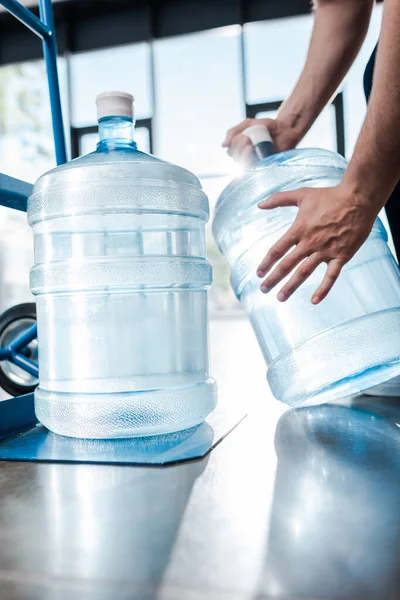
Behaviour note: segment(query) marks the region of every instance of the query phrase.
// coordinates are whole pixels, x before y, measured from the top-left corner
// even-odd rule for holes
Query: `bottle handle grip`
[[[276,153],[273,142],[272,138],[268,129],[265,125],[261,124],[256,124],[250,126],[243,130],[242,134],[249,137],[254,149],[255,154],[257,159],[261,160],[267,157]]]

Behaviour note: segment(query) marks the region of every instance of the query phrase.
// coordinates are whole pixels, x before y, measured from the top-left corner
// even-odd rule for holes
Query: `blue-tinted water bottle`
[[[197,178],[189,172],[139,151],[133,137],[133,99],[129,94],[110,92],[97,97],[100,139],[95,152],[48,172],[37,181],[28,205],[28,218],[34,232],[35,264],[31,272],[31,288],[36,297],[38,322],[40,384],[34,396],[37,418],[54,432],[69,436],[99,438],[155,435],[184,429],[200,424],[214,408],[216,400],[215,384],[209,373],[207,315],[207,289],[211,282],[211,268],[206,259],[205,226],[209,214],[208,201]]]
[[[347,160],[335,153],[317,149],[302,149],[270,155],[273,150],[270,137],[263,126],[255,126],[244,132],[252,139],[259,162],[225,188],[217,203],[213,224],[213,232],[220,250],[226,257],[231,268],[231,282],[233,289],[247,311],[268,367],[267,378],[274,396],[291,405],[325,402],[360,392],[400,374],[400,285],[399,270],[387,244],[387,234],[380,220],[376,220],[369,238],[343,270],[336,284],[326,299],[318,306],[311,305],[311,296],[322,280],[327,265],[320,265],[286,303],[278,302],[275,291],[265,295],[260,292],[260,279],[256,276],[257,267],[267,252],[286,232],[293,223],[298,209],[294,206],[261,211],[257,204],[274,193],[306,187],[324,188],[339,185],[347,165]]]

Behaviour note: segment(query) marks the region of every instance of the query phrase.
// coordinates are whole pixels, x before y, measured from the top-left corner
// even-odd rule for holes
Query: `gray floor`
[[[26,463],[0,463],[0,600],[191,600],[334,599],[400,598],[400,522],[399,518],[400,474],[400,402],[354,399],[352,408],[339,405],[287,411],[271,399],[264,381],[263,364],[246,321],[211,323],[213,370],[219,382],[221,400],[248,406],[251,415],[204,460],[166,468],[57,465]]]

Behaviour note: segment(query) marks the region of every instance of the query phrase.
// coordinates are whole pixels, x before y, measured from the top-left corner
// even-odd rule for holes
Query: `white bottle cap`
[[[98,120],[104,117],[113,116],[121,116],[133,119],[134,117],[134,112],[133,107],[134,99],[132,95],[128,93],[116,91],[109,91],[98,94],[96,98],[97,112],[97,118]]]
[[[262,142],[271,142],[273,141],[269,132],[266,126],[262,124],[256,124],[249,127],[243,130],[242,134],[250,138],[253,145],[254,146]]]

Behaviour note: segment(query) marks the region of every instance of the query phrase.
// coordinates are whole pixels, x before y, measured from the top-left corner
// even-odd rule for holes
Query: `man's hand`
[[[283,237],[270,249],[258,268],[257,275],[262,278],[280,261],[273,271],[261,284],[261,290],[266,293],[276,286],[297,267],[296,271],[278,294],[278,300],[285,301],[301,286],[322,262],[327,264],[326,274],[322,282],[312,297],[312,304],[319,304],[327,295],[336,281],[344,265],[351,259],[367,238],[377,215],[376,208],[357,194],[344,186],[343,182],[336,187],[319,189],[305,188],[290,192],[277,193],[258,205],[263,209],[271,209],[279,207],[298,206],[299,211],[293,224]]]
[[[254,161],[253,148],[250,138],[242,133],[247,127],[258,124],[262,124],[268,129],[273,141],[276,152],[284,151],[295,148],[299,140],[299,137],[290,125],[282,120],[278,119],[275,120],[267,118],[263,119],[252,119],[248,118],[228,131],[222,146],[228,148],[228,154],[236,161],[248,166]]]

